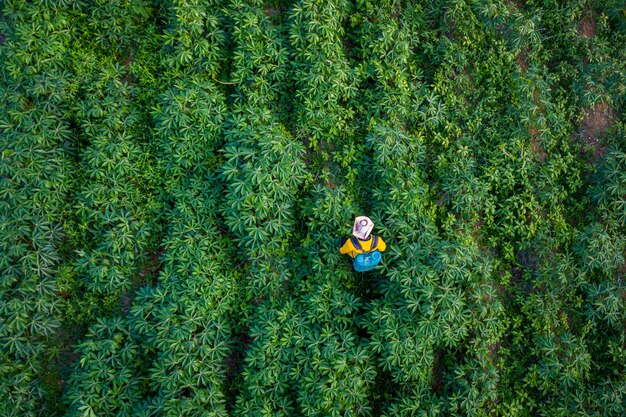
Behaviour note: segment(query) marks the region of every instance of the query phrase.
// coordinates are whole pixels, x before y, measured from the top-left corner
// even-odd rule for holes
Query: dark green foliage
[[[197,0],[41,1],[9,0],[0,2],[0,410],[2,416],[507,416],[623,416],[626,412],[626,172],[625,135],[626,16],[622,1],[492,0]],[[356,273],[338,251],[340,238],[349,235],[355,215],[370,215],[387,246],[381,266],[365,274]]]
[[[216,198],[220,190],[213,182],[195,179],[189,181],[187,190],[175,194],[177,203],[171,214],[170,229],[164,245],[163,269],[157,287],[143,287],[138,293],[129,315],[100,321],[90,328],[85,341],[77,348],[82,357],[70,381],[71,388],[66,393],[71,415],[82,415],[86,412],[109,415],[203,415],[205,407],[213,410],[215,416],[226,415],[224,407],[225,399],[221,388],[226,370],[226,357],[229,351],[230,324],[227,317],[233,306],[236,292],[235,275],[229,268],[227,257],[227,243],[215,225]],[[205,279],[205,274],[212,274],[211,283]],[[104,389],[106,397],[100,397]]]
[[[68,194],[72,186],[74,168],[70,161],[72,132],[66,117],[71,96],[73,79],[68,71],[69,23],[67,9],[39,2],[30,5],[23,2],[3,3],[0,54],[0,109],[0,277],[0,414],[7,416],[30,416],[45,412],[45,387],[38,376],[46,360],[55,355],[48,351],[48,342],[60,325],[56,277],[59,265],[65,262],[61,249],[64,234],[64,218],[70,210],[68,206]]]
[[[80,188],[75,209],[78,217],[78,228],[84,231],[86,241],[92,243],[79,250],[76,269],[84,277],[86,290],[103,293],[127,290],[131,284],[129,278],[136,273],[137,266],[154,228],[150,223],[155,209],[150,197],[154,187],[151,183],[156,176],[154,163],[140,142],[138,125],[140,121],[139,115],[131,105],[128,97],[133,95],[131,86],[122,81],[124,70],[117,65],[102,68],[97,80],[87,80],[91,88],[87,91],[85,100],[80,103],[76,115],[82,122],[80,126],[84,140],[89,144],[81,154],[84,186]]]
[[[218,160],[214,149],[221,141],[219,134],[225,116],[224,97],[214,84],[197,76],[191,76],[176,83],[162,95],[153,113],[156,124],[156,133],[161,139],[159,151],[168,156],[160,161],[163,166],[167,190],[180,186],[182,181],[191,173],[203,173],[210,168],[214,168]]]

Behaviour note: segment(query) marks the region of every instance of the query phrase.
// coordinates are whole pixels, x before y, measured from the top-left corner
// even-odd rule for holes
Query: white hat
[[[369,217],[365,216],[359,216],[355,218],[354,226],[352,233],[355,237],[362,239],[367,239],[371,232],[374,226],[374,224]]]

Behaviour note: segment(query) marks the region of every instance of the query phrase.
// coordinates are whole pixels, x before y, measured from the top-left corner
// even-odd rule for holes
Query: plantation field
[[[134,417],[225,416],[569,416],[624,417],[626,413],[626,10],[623,0],[90,0],[0,0],[0,416]],[[338,248],[359,214],[371,217],[388,247],[377,270],[357,274]]]

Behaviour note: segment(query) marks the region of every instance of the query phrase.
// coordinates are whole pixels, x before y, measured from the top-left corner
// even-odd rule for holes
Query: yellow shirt
[[[351,239],[347,239],[340,248],[340,254],[347,254],[354,259],[357,255],[357,254],[369,251],[371,247],[372,241],[372,235],[370,235],[367,240],[363,240],[359,239],[359,242],[363,250],[359,250],[352,244]],[[378,244],[375,249],[379,250],[381,252],[385,251],[386,245],[382,238],[378,236]]]

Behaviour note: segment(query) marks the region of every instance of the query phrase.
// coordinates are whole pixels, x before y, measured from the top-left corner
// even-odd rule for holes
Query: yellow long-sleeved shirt
[[[352,258],[356,258],[357,254],[369,251],[371,249],[372,239],[372,235],[370,235],[367,240],[363,240],[359,239],[359,242],[363,250],[358,250],[352,243],[350,239],[348,239],[344,242],[342,242],[342,246],[340,248],[340,254],[348,254]],[[375,249],[379,250],[380,252],[384,252],[386,248],[386,244],[381,237],[378,237],[378,244]]]

